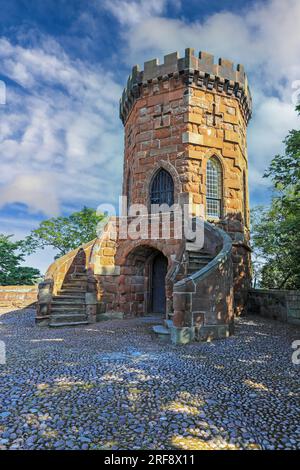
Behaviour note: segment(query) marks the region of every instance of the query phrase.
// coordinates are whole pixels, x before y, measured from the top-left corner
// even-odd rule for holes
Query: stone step
[[[198,263],[197,264],[195,263],[189,263],[188,268],[188,270],[193,271],[200,271],[200,269],[201,269],[208,265],[208,263],[200,263],[202,264]]]
[[[71,290],[73,292],[86,292],[87,288],[87,284],[85,283],[81,283],[75,284],[76,283],[72,284],[65,284],[62,289],[63,291],[67,290],[67,291]]]
[[[72,307],[75,304],[81,305],[85,305],[85,298],[73,298],[69,300],[58,297],[54,297],[52,301],[53,304],[58,305],[64,304],[65,305],[69,305],[69,303]]]
[[[52,303],[53,301],[53,304],[74,304],[85,304],[85,296],[77,297],[62,297],[58,296],[60,297],[54,297]]]
[[[200,260],[213,259],[213,256],[210,254],[195,253],[191,254],[189,252],[189,260]]]
[[[70,280],[71,279],[76,279],[74,280],[80,279],[81,281],[81,279],[85,280],[87,279],[87,275],[84,273],[73,273],[68,276]]]
[[[53,298],[57,299],[55,298],[64,299],[85,299],[85,291],[80,292],[76,291],[58,291],[60,292],[56,295],[58,296]]]
[[[79,326],[87,325],[89,324],[88,321],[74,321],[76,322],[71,322],[63,323],[65,322],[57,323],[52,323],[52,322],[48,325],[51,327],[62,327]]]
[[[194,255],[201,254],[206,255],[210,255],[211,257],[211,252],[208,251],[203,249],[198,249],[197,251],[191,250],[193,251],[187,250],[187,252]]]
[[[86,277],[81,279],[79,278],[69,278],[68,276],[68,278],[64,280],[63,284],[64,286],[66,285],[77,286],[83,284],[84,286],[87,282],[87,278]]]
[[[189,252],[193,252],[193,253],[197,252],[201,252],[208,253],[207,251],[203,249],[199,249],[199,246],[198,248],[197,243],[191,241],[187,241],[186,246],[186,250]]]
[[[170,335],[170,330],[164,326],[162,325],[156,325],[152,327],[152,329],[157,335],[161,335],[165,336]]]
[[[173,325],[173,320],[170,319],[166,319],[164,322],[165,327],[168,329],[170,329]]]
[[[86,308],[77,308],[79,307],[73,308],[66,307],[62,308],[56,308],[56,307],[51,309],[50,315],[54,315],[54,316],[58,315],[67,314],[81,314],[81,315],[86,313]]]
[[[210,262],[212,258],[190,258],[189,260],[189,264],[208,264],[208,262]]]
[[[76,286],[73,286],[68,284],[64,284],[63,286],[58,292],[62,294],[69,294],[78,293],[85,293],[86,291],[86,287],[81,284]]]
[[[79,314],[81,313],[67,313],[55,314],[51,313],[51,323],[65,323],[83,321],[87,321],[87,318],[85,313]]]

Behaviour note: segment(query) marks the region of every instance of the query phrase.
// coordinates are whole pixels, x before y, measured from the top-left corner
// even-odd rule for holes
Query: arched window
[[[244,224],[247,228],[247,222],[248,224],[247,217],[247,194],[246,179],[246,175],[244,170],[243,172],[243,193],[244,217]]]
[[[127,199],[127,212],[129,212],[130,204],[131,206],[132,188],[132,184],[131,173],[132,172],[128,171],[127,180]]]
[[[174,183],[172,178],[170,174],[164,169],[160,169],[155,176],[152,182],[150,192],[150,196],[151,204],[167,204],[171,207],[174,203]]]
[[[221,165],[218,159],[213,157],[208,160],[207,164],[206,181],[206,207],[207,217],[220,218],[222,213],[222,170]]]

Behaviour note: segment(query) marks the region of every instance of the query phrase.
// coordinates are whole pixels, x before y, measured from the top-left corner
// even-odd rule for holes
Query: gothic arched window
[[[132,172],[128,171],[127,180],[126,197],[127,195],[127,212],[129,212],[130,204],[131,206],[132,190],[132,184],[131,173]]]
[[[248,222],[247,217],[247,203],[248,205],[247,198],[247,194],[246,179],[246,175],[244,170],[243,172],[243,196],[244,214],[244,224],[246,227]]]
[[[152,182],[150,192],[150,196],[151,204],[167,204],[171,207],[174,203],[174,183],[172,178],[170,174],[164,169],[160,169],[156,174]]]
[[[208,160],[207,164],[206,181],[206,209],[207,217],[220,218],[222,213],[222,168],[220,163],[218,159],[213,157]]]

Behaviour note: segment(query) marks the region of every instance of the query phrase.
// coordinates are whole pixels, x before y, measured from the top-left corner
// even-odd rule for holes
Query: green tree
[[[24,246],[22,241],[13,242],[10,238],[14,235],[6,235],[0,234],[0,285],[31,285],[35,284],[40,276],[39,270],[31,267],[27,267],[19,265],[24,261]]]
[[[75,212],[67,217],[58,217],[47,220],[41,222],[38,228],[32,231],[30,235],[26,239],[26,244],[28,252],[33,252],[38,248],[43,248],[47,246],[52,247],[58,251],[57,257],[61,256],[81,245],[90,241],[97,237],[96,229],[98,224],[104,217],[104,215],[98,215],[94,209],[85,207],[81,211]]]
[[[273,184],[273,193],[271,205],[267,208],[256,208],[252,217],[252,238],[254,245],[254,251],[258,259],[263,259],[261,270],[261,286],[268,288],[279,288],[296,289],[300,288],[300,130],[291,130],[284,141],[285,147],[285,155],[275,155],[264,177],[270,177]],[[300,115],[300,105],[296,108]]]

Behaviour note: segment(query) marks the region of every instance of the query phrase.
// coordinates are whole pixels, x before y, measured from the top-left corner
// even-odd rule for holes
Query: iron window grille
[[[174,203],[174,183],[172,178],[170,174],[165,170],[161,168],[155,176],[152,182],[151,189],[151,196],[150,194],[151,205],[156,204],[160,205],[163,204],[167,204],[171,207]]]
[[[208,161],[207,165],[206,182],[207,186],[206,201],[206,207],[207,217],[216,218],[221,218],[222,208],[222,172],[221,165],[217,159],[212,158]]]

